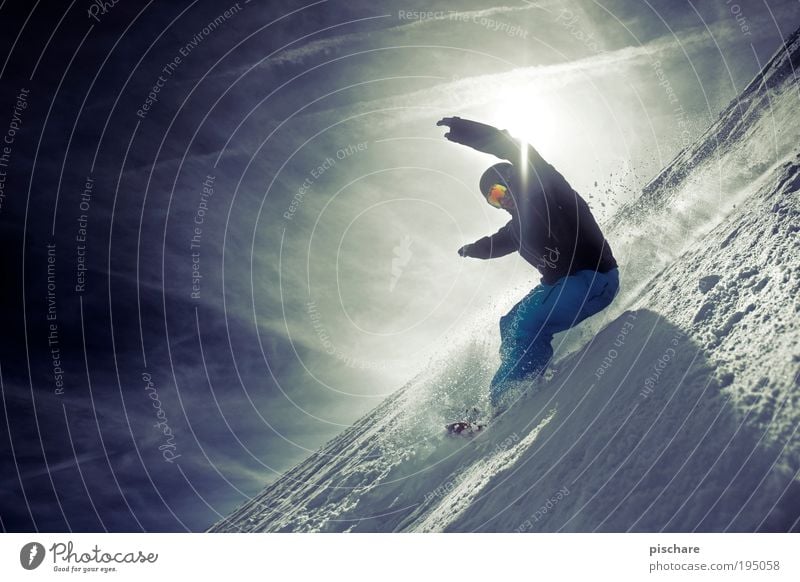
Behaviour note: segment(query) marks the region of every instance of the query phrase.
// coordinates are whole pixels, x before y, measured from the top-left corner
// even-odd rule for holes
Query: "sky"
[[[486,262],[459,258],[456,249],[502,227],[508,216],[486,205],[477,191],[478,176],[496,159],[445,140],[437,119],[454,115],[494,124],[532,143],[587,200],[602,225],[685,146],[697,139],[800,23],[795,2],[513,1],[497,7],[478,2],[196,2],[119,3],[103,10],[78,2],[57,7],[9,1],[0,4],[0,131],[11,140],[2,162],[3,340],[0,345],[3,414],[0,418],[0,526],[7,531],[199,531],[209,526],[373,408],[484,319],[535,286],[539,276],[517,255]]]

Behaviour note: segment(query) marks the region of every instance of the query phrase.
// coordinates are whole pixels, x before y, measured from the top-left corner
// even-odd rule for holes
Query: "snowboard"
[[[462,436],[466,437],[475,435],[484,429],[487,425],[487,421],[479,419],[481,414],[476,407],[466,409],[460,420],[446,424],[445,428],[449,436]]]
[[[446,425],[445,426],[448,435],[453,436],[472,436],[485,428],[486,424],[474,423],[467,421],[457,421]]]
[[[488,418],[476,407],[467,408],[458,420],[444,425],[448,436],[473,436],[486,428],[490,421],[493,422],[508,412],[519,399],[535,395],[552,379],[556,372],[556,368],[549,368],[545,373],[533,375],[529,378],[519,381],[517,386],[506,391],[497,404],[493,406]]]

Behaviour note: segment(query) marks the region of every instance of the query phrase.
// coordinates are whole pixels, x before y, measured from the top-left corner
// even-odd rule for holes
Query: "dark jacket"
[[[527,161],[522,155],[524,151],[521,143],[513,138],[505,131],[498,131],[491,128],[493,132],[480,132],[461,142],[480,151],[492,154],[515,165],[515,175],[509,186],[517,206],[511,220],[495,234],[480,239],[463,249],[466,256],[483,259],[500,257],[518,251],[522,257],[541,272],[543,284],[552,284],[563,277],[585,269],[606,272],[617,267],[612,252],[586,202],[554,167],[547,163],[532,146],[527,145]],[[528,166],[527,177],[518,169]]]

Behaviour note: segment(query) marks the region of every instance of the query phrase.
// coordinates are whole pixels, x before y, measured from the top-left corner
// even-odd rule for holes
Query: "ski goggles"
[[[502,208],[501,199],[506,196],[508,191],[507,187],[501,184],[494,184],[490,189],[486,196],[488,203],[497,208]]]

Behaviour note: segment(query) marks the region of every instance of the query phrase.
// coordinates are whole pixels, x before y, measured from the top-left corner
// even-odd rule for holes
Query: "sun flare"
[[[507,129],[513,136],[533,145],[538,149],[551,152],[561,147],[560,139],[564,132],[559,132],[558,122],[560,118],[557,106],[543,99],[519,96],[506,99],[501,99],[490,113],[494,125],[501,129]]]

